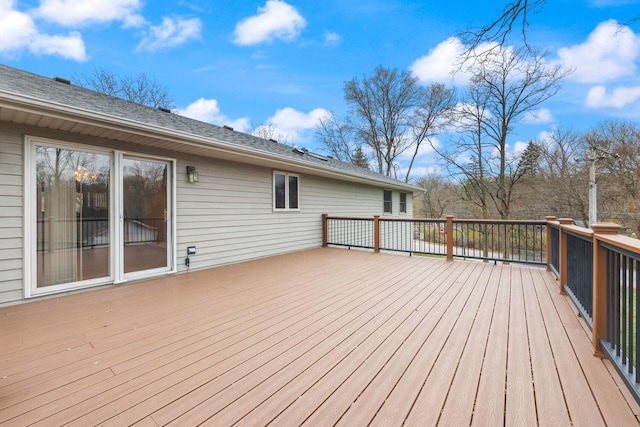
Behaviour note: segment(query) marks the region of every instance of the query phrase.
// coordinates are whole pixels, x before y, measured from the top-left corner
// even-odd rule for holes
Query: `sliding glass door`
[[[70,289],[117,282],[172,271],[174,262],[172,214],[173,161],[131,155],[52,141],[28,139],[25,221],[29,224],[25,240],[27,261],[27,296],[50,293]]]
[[[122,198],[123,214],[122,231],[123,263],[125,277],[130,273],[148,270],[168,270],[170,260],[168,248],[169,225],[168,220],[168,177],[171,166],[166,162],[128,157],[124,157],[122,163]]]

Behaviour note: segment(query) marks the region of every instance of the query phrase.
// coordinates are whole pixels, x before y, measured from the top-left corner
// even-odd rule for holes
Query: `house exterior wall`
[[[23,279],[24,275],[23,266],[23,147],[20,134],[14,133],[0,129],[0,303],[4,302],[20,300],[23,294]]]
[[[322,214],[360,216],[383,215],[383,188],[374,186],[325,178],[279,168],[280,171],[296,173],[299,177],[299,211],[273,211],[273,169],[269,168],[187,155],[169,151],[160,152],[131,144],[55,131],[45,131],[34,127],[3,124],[0,134],[0,305],[23,300],[24,278],[24,231],[23,219],[24,197],[24,135],[50,138],[62,142],[78,143],[141,154],[151,154],[176,159],[176,221],[177,267],[178,273],[186,271],[185,260],[187,246],[196,246],[196,255],[190,255],[190,270],[206,268],[316,247],[322,244]],[[393,190],[393,216],[412,216],[411,194],[407,193],[407,214],[398,214],[400,192]],[[198,183],[187,183],[186,165],[197,167],[200,179]]]

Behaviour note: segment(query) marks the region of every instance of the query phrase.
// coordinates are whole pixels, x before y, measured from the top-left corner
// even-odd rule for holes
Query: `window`
[[[274,172],[273,177],[274,192],[273,195],[273,202],[274,210],[299,210],[299,177],[296,175],[283,172]]]
[[[383,199],[383,207],[384,213],[392,213],[392,190],[384,190]]]
[[[400,193],[400,198],[399,207],[400,213],[405,213],[407,212],[407,208],[406,203],[407,205],[406,198],[407,194],[403,192]]]

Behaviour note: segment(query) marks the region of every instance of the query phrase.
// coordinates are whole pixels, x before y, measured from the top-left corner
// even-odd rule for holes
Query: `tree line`
[[[541,219],[548,215],[573,219],[582,226],[590,226],[589,209],[591,183],[590,174],[591,162],[595,163],[597,191],[597,212],[598,222],[613,222],[622,225],[622,233],[635,237],[640,236],[640,127],[635,123],[629,121],[607,120],[584,132],[557,127],[543,139],[529,144],[536,159],[521,176],[518,184],[512,187],[509,219]],[[485,205],[480,199],[476,186],[463,177],[453,180],[448,177],[430,175],[418,179],[415,184],[425,190],[414,198],[414,214],[420,217],[439,218],[451,213],[457,217],[488,218],[500,217],[499,205],[492,203]]]

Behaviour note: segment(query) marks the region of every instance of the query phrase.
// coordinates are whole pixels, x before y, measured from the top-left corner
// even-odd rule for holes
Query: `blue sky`
[[[377,65],[410,71],[426,84],[437,81],[463,88],[465,83],[463,74],[453,79],[450,73],[460,46],[455,34],[464,29],[485,24],[498,15],[505,3],[501,1],[455,0],[444,1],[352,0],[298,1],[294,0],[218,1],[193,0],[172,2],[131,0],[0,0],[0,62],[41,75],[71,78],[99,66],[119,75],[150,74],[169,89],[181,114],[244,131],[269,122],[274,125],[289,143],[321,152],[313,140],[313,130],[318,118],[330,111],[342,115],[348,110],[343,98],[343,82],[372,72]],[[559,93],[539,110],[538,114],[516,127],[509,145],[516,149],[530,139],[538,139],[555,126],[585,130],[608,118],[640,120],[640,112],[640,23],[621,28],[618,24],[640,15],[640,0],[549,0],[543,9],[529,18],[528,41],[538,49],[549,49],[548,61],[574,69]],[[434,170],[434,157],[426,148],[419,158],[414,177]]]

